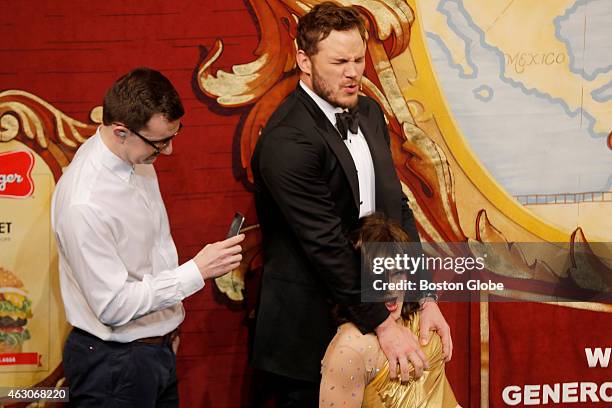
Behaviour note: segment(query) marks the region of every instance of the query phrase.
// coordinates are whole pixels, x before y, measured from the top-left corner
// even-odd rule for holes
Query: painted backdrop
[[[139,65],[160,69],[177,87],[186,107],[185,125],[172,156],[160,158],[156,165],[181,263],[194,255],[205,243],[223,238],[235,210],[247,214],[248,258],[241,268],[186,301],[187,317],[182,329],[178,365],[183,407],[245,407],[266,399],[257,376],[248,366],[248,346],[257,296],[259,235],[250,188],[249,157],[262,125],[296,82],[294,51],[295,19],[319,1],[278,0],[154,1],[129,4],[113,0],[102,2],[2,2],[0,59],[0,277],[7,276],[3,300],[28,320],[20,345],[0,352],[0,385],[62,385],[61,346],[67,332],[57,283],[57,255],[49,225],[48,210],[53,187],[78,146],[94,131],[102,116],[99,106],[106,89],[118,76]],[[579,266],[588,263],[603,291],[612,286],[609,254],[594,251],[585,259],[571,258],[561,265],[531,255],[522,243],[565,243],[569,245],[611,241],[611,219],[610,53],[607,44],[612,3],[601,0],[530,1],[524,0],[346,0],[338,3],[358,5],[367,18],[370,35],[364,92],[383,106],[390,128],[395,165],[417,218],[421,239],[430,242],[499,242],[508,245],[508,269],[491,272],[511,281],[584,284]],[[589,367],[584,348],[611,348],[612,307],[606,303],[556,301],[540,302],[494,302],[491,294],[482,293],[476,302],[441,304],[453,331],[456,354],[446,370],[462,406],[503,406],[519,397],[542,401],[525,386],[564,383],[593,383],[601,399],[602,384],[609,380],[609,368]],[[533,299],[529,290],[506,300]]]

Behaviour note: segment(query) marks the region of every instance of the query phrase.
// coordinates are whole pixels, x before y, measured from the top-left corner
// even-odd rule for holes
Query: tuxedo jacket
[[[264,263],[253,350],[253,362],[256,367],[276,374],[307,381],[320,381],[320,361],[337,328],[331,311],[335,304],[353,305],[349,308],[350,319],[364,332],[371,331],[388,317],[388,311],[382,303],[360,304],[360,262],[348,239],[348,234],[356,228],[359,218],[359,184],[354,162],[339,133],[312,99],[299,85],[271,116],[256,145],[251,163],[255,185],[255,202],[263,237],[263,253]],[[375,209],[401,224],[411,237],[418,237],[413,216],[399,182],[390,153],[390,138],[381,108],[371,98],[359,96],[359,126],[368,144],[375,171]]]

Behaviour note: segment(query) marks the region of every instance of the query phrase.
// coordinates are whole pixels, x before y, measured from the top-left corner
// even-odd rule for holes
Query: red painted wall
[[[247,223],[255,223],[255,213],[251,195],[237,177],[233,164],[237,148],[235,141],[236,130],[241,117],[240,111],[225,111],[201,95],[194,84],[195,71],[202,57],[215,38],[223,38],[225,49],[220,68],[228,71],[233,64],[250,62],[258,41],[256,25],[245,4],[241,0],[175,1],[154,1],[132,2],[115,0],[97,1],[20,1],[0,0],[0,90],[19,89],[35,94],[74,119],[87,122],[90,110],[101,103],[106,89],[122,74],[137,66],[148,66],[159,70],[169,77],[179,91],[185,106],[184,130],[176,141],[172,156],[159,158],[156,165],[181,263],[188,260],[206,243],[223,238],[234,211],[239,210],[247,215]],[[248,320],[244,306],[234,305],[230,307],[214,296],[212,284],[208,283],[204,290],[185,301],[187,317],[182,329],[178,366],[182,407],[248,407],[253,393],[259,389],[247,364]],[[468,358],[471,305],[444,305],[454,331],[455,357],[448,370],[459,400],[467,407],[470,394],[470,362]],[[249,302],[254,302],[251,290]]]

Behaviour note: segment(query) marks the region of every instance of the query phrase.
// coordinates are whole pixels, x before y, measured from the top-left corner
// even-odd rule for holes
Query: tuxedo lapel
[[[315,130],[322,136],[337,158],[348,180],[353,196],[355,205],[358,210],[360,206],[359,203],[359,185],[356,167],[352,158],[338,131],[329,121],[325,115],[307,93],[298,85],[296,91],[297,95],[304,104],[314,119],[316,125]]]
[[[375,178],[375,188],[376,210],[385,212],[388,210],[385,204],[389,199],[388,194],[390,187],[389,182],[394,179],[395,169],[381,126],[387,126],[371,108],[365,101],[365,99],[360,98],[359,111],[360,120],[359,125],[368,145],[374,166]]]

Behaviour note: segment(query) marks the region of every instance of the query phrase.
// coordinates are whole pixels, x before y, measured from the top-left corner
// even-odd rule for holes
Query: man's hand
[[[242,249],[239,243],[243,241],[245,237],[244,233],[221,241],[206,245],[194,258],[193,258],[204,280],[218,277],[227,273],[238,267],[242,258],[241,253]]]
[[[399,362],[402,381],[407,381],[410,377],[410,368],[409,361],[413,364],[415,378],[421,378],[424,369],[428,368],[429,364],[425,355],[419,346],[418,339],[408,328],[400,325],[390,316],[374,330],[375,331],[382,349],[386,356],[389,362],[389,370],[391,379],[397,378],[397,365]]]
[[[443,316],[436,302],[434,301],[424,302],[420,311],[420,320],[419,324],[420,338],[421,345],[426,345],[429,341],[432,331],[436,331],[439,335],[441,340],[446,363],[451,360],[453,347],[450,328]]]

